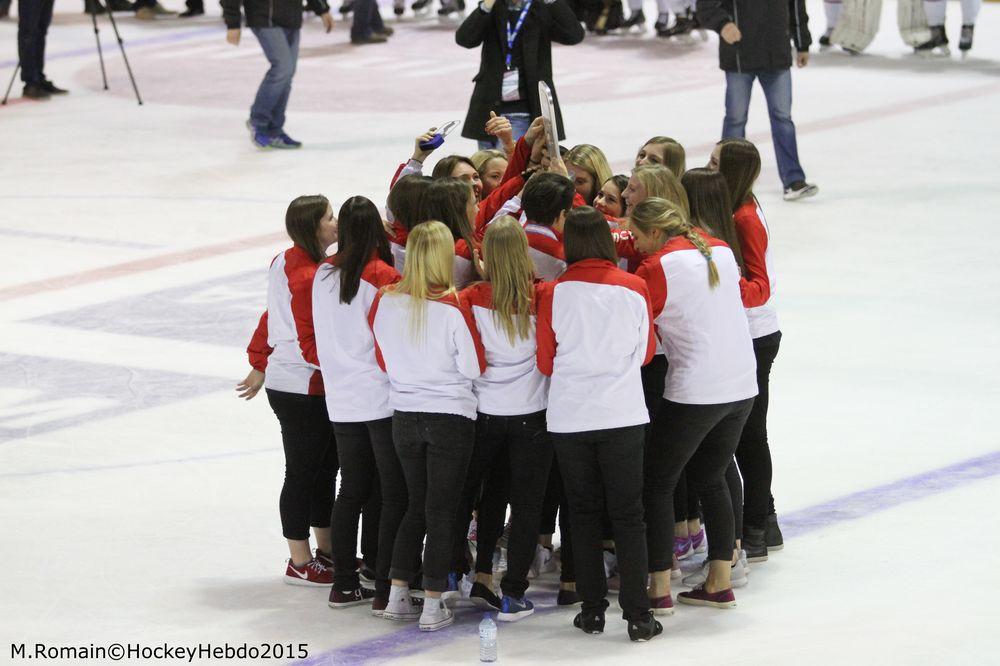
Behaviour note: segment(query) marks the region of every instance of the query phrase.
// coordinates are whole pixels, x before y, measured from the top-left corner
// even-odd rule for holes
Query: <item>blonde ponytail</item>
[[[721,283],[717,267],[713,259],[711,247],[699,233],[693,229],[687,218],[686,212],[673,203],[661,198],[653,197],[645,200],[636,206],[629,216],[629,223],[646,235],[654,231],[663,232],[665,240],[675,236],[683,236],[688,239],[705,259],[708,265],[709,286],[714,289]]]
[[[487,226],[482,248],[487,277],[492,286],[492,309],[494,319],[513,346],[518,338],[526,340],[531,336],[534,268],[529,255],[527,237],[519,222],[511,216],[505,216]]]

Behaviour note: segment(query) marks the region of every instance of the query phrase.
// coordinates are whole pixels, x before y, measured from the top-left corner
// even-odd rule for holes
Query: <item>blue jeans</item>
[[[799,162],[795,129],[791,116],[792,90],[790,69],[756,72],[726,72],[726,111],[722,134],[723,138],[744,138],[753,81],[759,80],[765,96],[770,118],[772,137],[780,177],[785,188],[795,182],[805,180],[805,175]]]
[[[526,133],[533,119],[529,113],[512,113],[508,114],[499,114],[508,119],[512,125],[513,135],[513,139],[516,143]],[[499,147],[499,142],[495,137],[488,141],[478,140],[478,150],[495,149]]]
[[[255,130],[264,132],[273,137],[278,136],[282,133],[285,121],[285,113],[290,94],[292,81],[296,68],[299,46],[300,30],[276,27],[252,29],[271,65],[259,87],[251,110],[250,121]]]
[[[351,33],[350,37],[352,41],[357,41],[369,38],[375,32],[380,32],[384,30],[385,26],[376,0],[355,0],[353,6],[354,17],[351,27]]]

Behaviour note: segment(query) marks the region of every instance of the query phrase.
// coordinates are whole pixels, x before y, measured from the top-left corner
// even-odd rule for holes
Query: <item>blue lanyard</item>
[[[514,44],[522,28],[531,6],[533,0],[527,0],[524,5],[513,29],[511,28],[508,20],[506,36],[507,36],[506,70],[510,70],[512,65],[512,52]]]

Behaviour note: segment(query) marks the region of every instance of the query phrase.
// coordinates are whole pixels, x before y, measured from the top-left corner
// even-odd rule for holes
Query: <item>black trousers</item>
[[[362,518],[362,552],[366,562],[375,567],[378,589],[388,594],[388,572],[395,535],[406,506],[406,488],[393,445],[391,418],[368,422],[334,422],[333,427],[335,433],[341,480],[339,492],[333,506],[331,518],[334,568],[334,587],[339,590],[354,590],[359,584],[356,562],[356,548],[359,518]],[[387,483],[383,493],[380,479],[384,476]],[[387,548],[382,548],[382,540],[387,538]],[[387,468],[383,476],[382,468]]]
[[[26,84],[39,84],[44,78],[44,61],[47,32],[52,19],[54,0],[18,0],[18,52],[21,68],[21,79]]]
[[[329,528],[335,481],[338,466],[337,449],[323,396],[313,396],[266,389],[268,401],[280,424],[285,460],[285,477],[279,500],[279,507],[284,538],[292,540],[305,540],[309,538],[309,527]]]
[[[551,433],[571,510],[577,590],[583,601],[583,611],[600,612],[607,608],[607,583],[604,572],[602,549],[602,514],[606,508],[612,524],[621,581],[619,600],[625,620],[648,618],[649,606],[647,591],[647,556],[642,497],[643,457],[645,425],[577,433]]]
[[[686,473],[682,471],[677,483],[674,494],[674,499],[675,519],[677,522],[701,519],[700,504],[697,495],[687,482]]]
[[[753,403],[753,398],[736,402],[714,405],[690,405],[664,400],[654,426],[653,441],[646,451],[644,501],[649,528],[647,532],[650,572],[661,572],[671,569],[675,517],[673,503],[673,497],[678,478],[686,466],[687,480],[699,496],[703,509],[708,539],[708,560],[731,560],[735,539],[734,517],[725,472],[733,457],[742,429]]]
[[[423,563],[423,583],[425,591],[444,592],[447,588],[447,577],[450,567],[457,506],[460,502],[475,438],[475,421],[458,415],[396,411],[392,420],[393,439],[408,491],[408,505],[400,525],[394,545],[390,578],[411,581],[415,575],[414,564],[418,560],[426,533]]]
[[[552,443],[546,428],[545,410],[533,414],[514,416],[477,415],[476,438],[457,518],[453,551],[453,569],[457,574],[466,572],[464,552],[465,530],[474,500],[483,486],[485,491],[479,504],[477,527],[477,572],[492,574],[492,556],[502,529],[508,501],[511,508],[511,528],[507,549],[508,570],[501,582],[502,593],[516,597],[522,597],[528,587],[527,574],[534,557],[538,538],[542,507],[553,456]]]
[[[743,513],[746,524],[759,529],[764,528],[767,515],[774,511],[771,493],[772,473],[772,464],[767,435],[767,416],[769,400],[769,376],[780,345],[781,335],[781,331],[755,339],[753,345],[757,363],[757,380],[759,393],[744,427],[736,453],[739,470],[743,477],[744,489]]]
[[[561,554],[560,575],[560,583],[575,583],[576,579],[572,540],[571,512],[566,495],[557,457],[553,457],[551,468],[543,502],[542,515],[538,534],[554,534],[556,527],[556,517],[558,512],[558,524],[560,535]]]

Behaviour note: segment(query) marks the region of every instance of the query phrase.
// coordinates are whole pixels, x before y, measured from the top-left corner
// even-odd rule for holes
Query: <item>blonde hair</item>
[[[486,278],[492,285],[492,308],[494,320],[506,334],[512,345],[519,339],[527,339],[531,336],[532,323],[534,267],[529,255],[527,237],[520,223],[512,216],[504,216],[487,226],[482,248],[486,271]]]
[[[706,260],[708,267],[709,288],[715,288],[721,283],[717,267],[712,257],[712,248],[699,233],[693,229],[686,215],[673,203],[661,198],[653,197],[645,200],[636,206],[629,216],[629,224],[645,235],[661,230],[667,239],[677,236],[683,236],[693,244]]]
[[[600,149],[590,144],[579,144],[571,149],[566,155],[565,162],[581,169],[588,173],[593,181],[594,196],[601,187],[613,174],[606,157]],[[587,202],[589,206],[592,202],[593,197]]]
[[[454,277],[454,240],[448,227],[438,221],[429,221],[414,226],[409,233],[406,246],[406,260],[401,281],[385,288],[386,295],[408,295],[410,299],[410,314],[409,331],[412,338],[419,341],[423,339],[426,321],[426,302],[455,294]]]
[[[664,159],[663,166],[670,170],[679,179],[686,170],[686,155],[685,150],[681,144],[673,138],[662,136],[655,136],[644,143],[643,147],[650,145],[662,146],[664,150]]]
[[[470,156],[470,160],[477,171],[482,178],[486,166],[492,159],[500,159],[507,160],[507,156],[502,151],[494,149],[484,149],[477,152]]]
[[[648,198],[660,198],[674,203],[683,214],[686,221],[690,216],[690,208],[686,191],[677,176],[671,171],[665,167],[657,164],[647,164],[635,168],[632,173],[634,177],[644,186]]]

